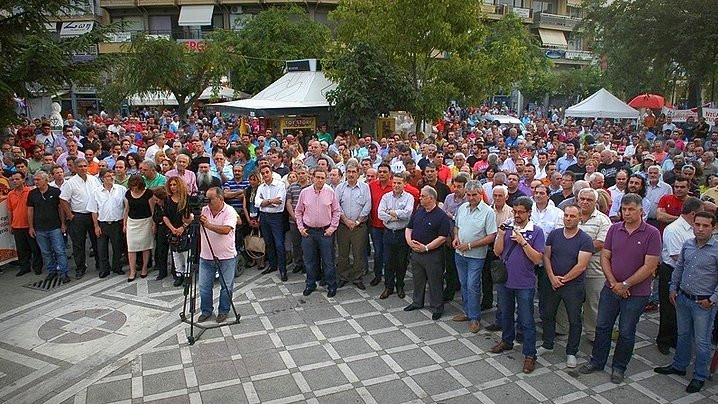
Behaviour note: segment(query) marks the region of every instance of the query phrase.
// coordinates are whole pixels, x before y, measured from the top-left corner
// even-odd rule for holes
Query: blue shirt
[[[674,269],[670,285],[670,291],[678,291],[678,288],[689,294],[695,295],[710,296],[711,301],[718,304],[718,246],[715,238],[711,237],[706,244],[699,248],[695,238],[691,238],[684,243],[678,262]]]
[[[450,237],[451,225],[449,218],[443,210],[437,206],[428,213],[425,208],[420,206],[412,215],[409,221],[407,228],[413,229],[411,239],[419,242],[425,245],[440,236]]]
[[[248,180],[243,180],[240,182],[235,181],[233,178],[224,183],[223,188],[226,190],[234,192],[247,189],[249,186]],[[243,203],[242,205],[243,197],[238,197],[236,198],[227,199],[226,203],[234,208],[238,213],[243,214]]]

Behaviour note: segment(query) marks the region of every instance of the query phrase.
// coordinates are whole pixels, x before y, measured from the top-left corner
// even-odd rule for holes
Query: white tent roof
[[[265,114],[270,114],[266,111],[293,110],[311,108],[325,108],[329,106],[326,96],[327,92],[336,88],[336,84],[331,81],[320,71],[299,71],[287,73],[252,98],[215,104],[213,106],[227,109],[250,110]]]
[[[602,87],[600,90],[577,104],[566,109],[565,115],[574,117],[617,118],[637,118],[640,113],[613,95]]]
[[[179,105],[174,95],[168,92],[157,92],[143,97],[137,96],[137,95],[129,97],[128,101],[130,105],[148,106],[163,105]],[[240,98],[249,98],[248,94],[230,88],[222,87],[218,89],[216,98],[228,100]],[[199,98],[199,100],[208,100],[212,98],[214,92],[212,87],[207,87],[202,93]]]

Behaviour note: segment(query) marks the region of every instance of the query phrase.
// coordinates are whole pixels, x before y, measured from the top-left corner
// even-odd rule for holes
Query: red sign
[[[185,47],[188,51],[192,51],[201,52],[205,50],[205,44],[203,39],[182,39],[177,41],[183,43]]]

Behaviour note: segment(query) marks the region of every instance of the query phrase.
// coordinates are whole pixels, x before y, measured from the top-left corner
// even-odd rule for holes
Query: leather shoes
[[[121,269],[114,271],[112,271],[112,272],[119,275],[124,275],[125,273],[125,271]]]
[[[481,327],[479,321],[474,320],[470,322],[469,329],[472,334],[473,333],[477,333],[480,329]]]
[[[284,282],[288,281],[288,277],[286,272],[281,274],[281,281]]]
[[[216,317],[216,322],[218,323],[222,323],[227,320],[227,315],[225,314],[218,314],[217,319]]]
[[[610,379],[611,383],[616,384],[621,384],[624,380],[624,372],[620,370],[616,369],[613,369],[612,372]]]
[[[197,318],[197,322],[200,323],[201,323],[207,320],[211,317],[212,314],[211,313],[209,314],[202,314]]]
[[[381,276],[375,276],[372,280],[371,279],[370,286],[375,286],[379,284],[381,282],[382,278]]]
[[[408,312],[423,308],[424,307],[420,305],[415,303],[412,303],[404,308],[403,310]]]
[[[435,320],[439,320],[442,316],[443,313],[441,312],[437,312],[432,314],[432,320],[437,321]]]
[[[297,273],[302,272],[303,268],[302,266],[295,265],[293,269],[292,268],[292,273]]]
[[[462,313],[462,314],[455,315],[452,319],[452,321],[458,322],[462,322],[467,321],[469,320],[467,316],[466,315]]]
[[[61,283],[64,284],[69,283],[71,280],[69,276],[67,275],[63,275],[61,279]]]
[[[397,287],[397,296],[402,299],[405,298],[406,295],[404,289],[401,287]]]
[[[100,279],[105,278],[108,276],[109,276],[109,272],[105,271],[104,271],[100,273],[99,276]]]
[[[670,348],[668,345],[662,344],[658,344],[657,347],[659,352],[664,355],[669,355],[670,353]]]
[[[666,365],[668,366],[654,368],[654,372],[660,374],[667,375],[674,374],[682,376],[686,376],[686,372],[685,370],[681,371],[676,369],[671,365]]]
[[[340,280],[339,282],[338,280],[337,287],[340,288],[341,288],[345,286],[347,282],[344,280]]]
[[[490,324],[489,326],[485,327],[486,330],[491,332],[502,331],[502,327],[496,324]]]
[[[183,281],[183,277],[177,277],[174,279],[173,286],[176,287],[182,286]]]
[[[523,367],[523,373],[524,373],[528,374],[533,372],[535,368],[536,360],[535,358],[527,356],[525,359]]]
[[[267,274],[277,271],[277,269],[275,268],[270,268],[272,267],[268,268],[262,271],[261,274]]]
[[[328,298],[332,298],[335,297],[336,293],[336,290],[334,289],[332,289],[328,291],[327,296]]]
[[[308,296],[312,294],[316,289],[316,287],[312,288],[307,287],[303,292],[304,297],[305,296]]]
[[[381,299],[385,299],[389,297],[393,292],[393,290],[386,288],[379,297]]]
[[[30,272],[30,270],[28,269],[23,270],[19,271],[16,275],[18,277],[22,276]]]
[[[491,353],[495,353],[496,354],[501,353],[507,350],[512,350],[514,346],[508,344],[502,340],[497,345],[493,346],[490,350]]]
[[[355,282],[354,283],[354,284],[357,288],[361,290],[365,290],[366,288],[362,281],[360,280]]]
[[[705,382],[694,379],[690,381],[690,383],[686,388],[686,392],[689,393],[696,393],[700,391],[703,387]]]
[[[50,272],[46,278],[46,281],[50,281],[57,277],[58,275],[59,274],[55,272]]]
[[[166,273],[159,273],[157,277],[155,279],[156,281],[160,281],[164,279],[164,278],[168,276],[167,275]]]

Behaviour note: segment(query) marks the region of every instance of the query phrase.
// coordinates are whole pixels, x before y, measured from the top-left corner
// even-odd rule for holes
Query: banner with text
[[[666,114],[666,117],[671,117],[674,122],[685,122],[689,116],[693,117],[696,122],[699,116],[698,113],[698,108],[694,108],[690,109],[682,110],[671,109],[664,107],[662,112]],[[708,123],[713,123],[714,119],[718,117],[718,108],[707,108],[703,107],[703,115]]]
[[[0,265],[17,260],[17,253],[14,238],[10,232],[10,227],[8,210],[6,197],[3,195],[0,204]]]

